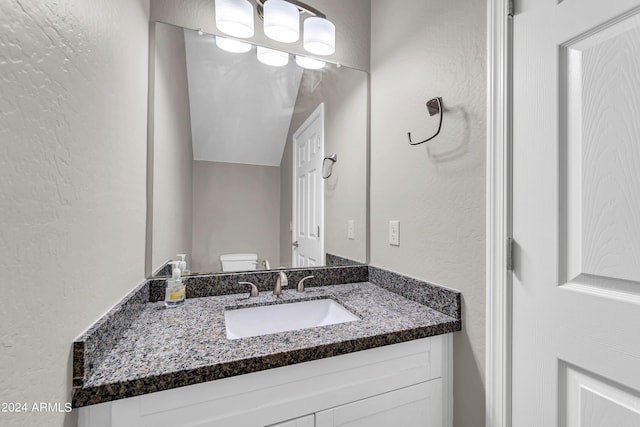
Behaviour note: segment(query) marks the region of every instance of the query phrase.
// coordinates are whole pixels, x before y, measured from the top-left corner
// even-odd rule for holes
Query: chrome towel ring
[[[322,178],[324,179],[328,179],[332,174],[333,166],[337,161],[337,154],[332,154],[332,155],[325,157],[324,158],[322,164]],[[331,161],[331,162],[328,169],[328,175],[327,173],[325,177],[325,163],[327,160]]]
[[[436,133],[432,136],[422,141],[418,142],[413,142],[411,138],[411,132],[407,132],[410,145],[418,145],[429,141],[435,138],[440,132],[442,126],[443,116],[442,97],[436,97],[426,102],[426,106],[430,116],[434,116],[434,115],[439,113],[439,124]]]

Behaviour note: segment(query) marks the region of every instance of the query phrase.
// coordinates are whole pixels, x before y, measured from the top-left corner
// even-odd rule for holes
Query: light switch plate
[[[397,220],[390,220],[389,223],[389,244],[395,246],[399,246],[399,226],[400,222]]]
[[[353,220],[348,220],[347,235],[348,239],[351,240],[355,240],[355,221]]]

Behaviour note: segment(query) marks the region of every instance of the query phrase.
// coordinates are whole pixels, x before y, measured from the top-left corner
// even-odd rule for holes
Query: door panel
[[[297,207],[298,215],[296,219],[297,223],[296,231],[297,229],[296,241],[307,237],[307,205],[304,201],[306,197],[308,185],[307,184],[307,178],[306,174],[302,174],[302,175],[298,177],[298,200]]]
[[[640,264],[638,257],[640,250],[640,170],[637,163],[640,158],[640,127],[637,123],[640,115],[640,14],[634,14],[610,25],[605,25],[568,43],[562,44],[561,51],[564,71],[561,77],[563,94],[566,98],[566,120],[561,121],[561,132],[565,132],[567,154],[561,161],[568,173],[565,185],[567,205],[564,211],[563,225],[566,229],[566,274],[560,281],[575,282],[585,277],[590,285],[618,288],[639,294]],[[603,282],[596,278],[607,278]]]
[[[563,365],[561,368],[565,381],[562,385],[566,402],[563,419],[567,427],[600,427],[604,426],[627,427],[635,427],[640,426],[640,396],[636,393],[627,389],[619,384],[615,384],[603,378],[570,365]]]
[[[324,132],[324,123],[323,104],[321,104],[309,117],[295,133],[293,137],[295,154],[292,158],[296,159],[294,167],[294,195],[293,241],[298,243],[293,248],[293,267],[302,267],[322,265],[323,261],[324,248],[322,232],[324,213],[324,184],[320,174],[323,156]]]
[[[637,338],[640,310],[640,0],[534,0],[525,0],[513,20],[513,236],[517,247],[513,280],[513,427],[603,426],[639,425],[635,403],[640,391],[640,342]]]

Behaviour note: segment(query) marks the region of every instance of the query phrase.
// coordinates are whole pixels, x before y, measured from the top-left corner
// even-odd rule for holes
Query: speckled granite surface
[[[369,281],[411,300],[427,306],[457,319],[461,319],[461,293],[455,290],[413,278],[397,273],[377,267],[369,266]]]
[[[326,266],[347,266],[360,265],[364,265],[363,263],[329,253],[326,253],[325,260]]]
[[[100,366],[107,354],[112,350],[134,321],[145,308],[149,300],[149,286],[147,280],[139,285],[79,337],[73,342],[73,388],[80,387],[85,383],[86,379],[91,377],[96,367]]]
[[[139,314],[110,352],[102,358],[102,363],[84,375],[84,384],[74,383],[73,407],[89,405],[218,379],[372,348],[460,330],[459,308],[455,318],[367,282],[307,288],[306,294],[296,294],[294,288],[293,271],[289,280],[290,288],[285,290],[280,304],[302,299],[332,298],[360,317],[359,321],[235,340],[226,339],[224,320],[224,309],[244,305],[268,304],[274,302],[270,288],[257,299],[248,299],[246,290],[240,295],[225,295],[188,299],[183,306],[166,310],[162,302],[150,303],[143,306]],[[374,271],[380,281],[384,279],[384,271]]]
[[[241,293],[247,291],[247,285],[238,285],[239,281],[250,282],[256,285],[260,291],[272,290],[274,286],[279,271],[284,271],[287,275],[290,287],[295,287],[298,281],[307,276],[311,275],[315,277],[305,282],[307,287],[352,283],[368,281],[368,269],[366,265],[356,266],[326,267],[275,270],[263,271],[257,271],[197,276],[192,276],[185,279],[187,298],[196,298]],[[165,296],[166,279],[150,279],[150,302],[163,301]]]

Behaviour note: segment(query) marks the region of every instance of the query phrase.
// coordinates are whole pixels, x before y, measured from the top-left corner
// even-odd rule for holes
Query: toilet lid
[[[258,258],[257,254],[253,253],[236,253],[234,254],[224,254],[220,256],[220,260],[223,261],[254,261]]]

